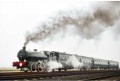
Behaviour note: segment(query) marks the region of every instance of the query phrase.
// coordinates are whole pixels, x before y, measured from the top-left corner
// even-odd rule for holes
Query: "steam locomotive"
[[[61,67],[55,68],[60,71],[60,70],[64,69],[65,71],[69,69],[72,69],[75,68],[71,65],[66,63],[66,62],[71,55],[72,57],[72,54],[62,53],[63,52],[49,51],[45,51],[39,52],[35,49],[34,51],[28,51],[27,52],[26,47],[22,47],[24,48],[22,49],[18,52],[17,56],[19,60],[20,61],[13,62],[13,67],[17,67],[15,68],[20,69],[25,72],[30,71],[39,71],[37,72],[43,71],[47,71],[48,66],[47,65],[48,62],[52,60],[53,61],[55,61],[62,64],[63,66]],[[82,63],[84,65],[77,68],[78,69],[82,69],[84,70],[89,69],[93,70],[91,69],[119,69],[119,65],[117,61],[113,61],[109,60],[99,59],[90,57],[75,55],[74,54],[75,58],[80,62],[78,63]]]

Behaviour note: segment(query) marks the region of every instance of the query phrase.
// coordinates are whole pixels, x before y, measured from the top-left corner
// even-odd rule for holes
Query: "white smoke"
[[[82,68],[84,66],[83,63],[80,63],[77,58],[73,55],[71,57],[70,55],[66,63],[67,64],[70,66],[71,66],[76,69],[78,68]]]
[[[54,69],[54,70],[60,68],[64,67],[63,66],[60,62],[50,60],[47,64],[47,71],[50,72]]]
[[[84,64],[79,62],[77,58],[73,55],[71,56],[69,56],[68,60],[66,62],[67,65],[70,66],[71,66],[75,69],[80,69],[84,67]],[[47,72],[51,72],[53,69],[56,70],[60,68],[63,68],[63,65],[59,62],[51,60],[48,62],[47,62],[46,66],[47,64]]]

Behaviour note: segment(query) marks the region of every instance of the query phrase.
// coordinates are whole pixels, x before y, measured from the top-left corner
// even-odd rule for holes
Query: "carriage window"
[[[54,53],[52,53],[52,57],[54,57]]]
[[[52,53],[51,52],[50,57],[53,57],[54,55],[54,53]]]
[[[82,62],[81,58],[80,61],[81,62]]]
[[[51,52],[50,57],[52,57],[52,53]]]
[[[90,59],[88,59],[89,64],[90,63]]]

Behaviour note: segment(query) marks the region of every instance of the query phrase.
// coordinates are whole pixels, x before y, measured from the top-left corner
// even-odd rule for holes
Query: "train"
[[[27,52],[26,47],[24,47],[18,52],[17,56],[19,61],[14,61],[13,63],[13,67],[16,67],[17,69],[21,69],[20,70],[25,72],[32,71],[32,72],[35,71],[39,72],[44,71],[48,71],[48,68],[47,63],[50,61],[54,61],[62,65],[61,67],[56,68],[52,69],[52,71],[56,70],[60,71],[62,70],[66,71],[70,69],[75,69],[70,62],[68,65],[68,62],[67,62],[69,58],[73,56],[73,54],[69,54],[64,52],[50,51],[42,51],[38,52],[37,49],[35,49],[32,51],[28,51]],[[93,70],[97,69],[102,70],[115,69],[119,69],[119,63],[117,61],[107,60],[95,58],[92,57],[82,56],[74,54],[74,59],[75,57],[77,61],[83,65],[77,67],[76,69],[77,69],[82,70]]]

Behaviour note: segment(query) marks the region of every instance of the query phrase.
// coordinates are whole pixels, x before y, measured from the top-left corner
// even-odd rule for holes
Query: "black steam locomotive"
[[[49,51],[37,52],[37,50],[31,51],[26,51],[26,47],[22,47],[24,48],[19,51],[17,56],[19,60],[19,62],[13,62],[13,66],[18,68],[16,69],[20,69],[19,68],[23,71],[27,72],[28,71],[39,71],[37,72],[43,71],[47,71],[48,66],[47,65],[47,64],[50,60],[58,62],[62,64],[62,67],[56,68],[56,69],[60,71],[60,70],[64,69],[65,71],[69,69],[73,69],[74,67],[71,65],[66,63],[66,62],[71,55],[72,57],[72,54],[68,54],[59,52],[51,51],[51,52]],[[75,57],[79,62],[80,63],[84,64],[76,69],[82,69],[84,70],[89,69],[93,70],[91,69],[118,69],[119,67],[119,65],[117,61],[113,61],[109,60],[100,59],[89,57],[84,56],[74,55]]]

